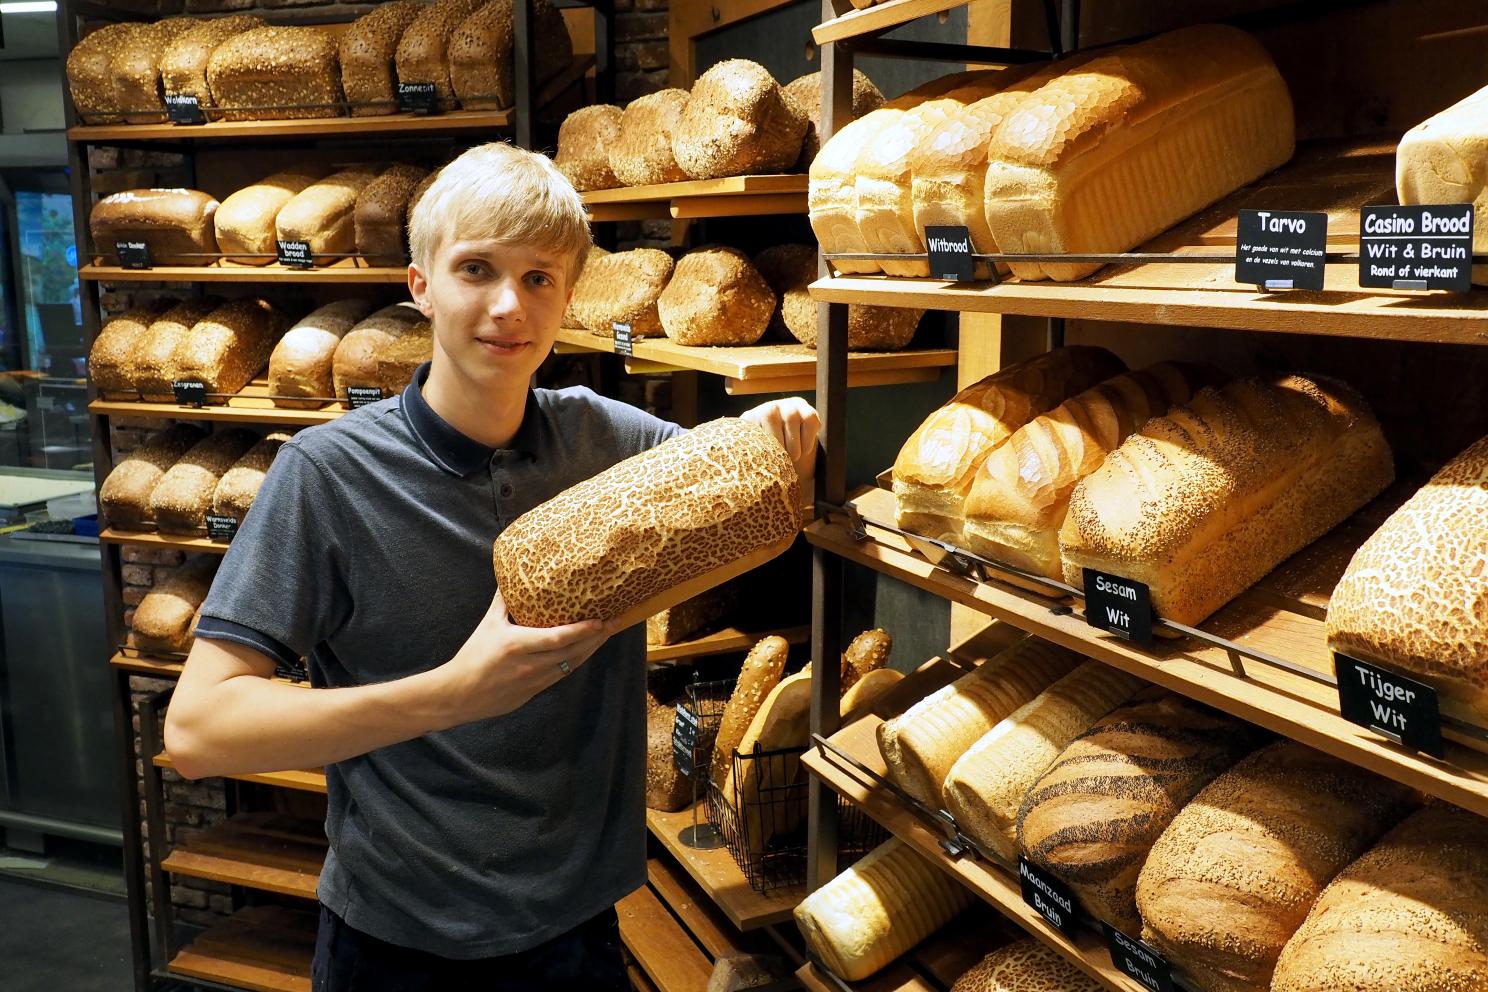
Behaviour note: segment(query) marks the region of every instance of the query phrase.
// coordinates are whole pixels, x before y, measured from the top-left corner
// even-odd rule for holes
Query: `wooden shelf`
[[[1160,685],[1479,814],[1488,816],[1488,754],[1448,740],[1444,762],[1415,754],[1341,718],[1336,689],[1190,638],[1157,643],[1150,652],[1088,626],[1082,617],[1053,612],[1059,601],[998,582],[974,583],[936,567],[914,552],[904,538],[872,526],[874,521],[893,521],[893,495],[874,489],[852,501],[869,524],[869,539],[856,542],[844,522],[822,519],[807,526],[807,539],[813,544]],[[1404,493],[1394,490],[1297,555],[1203,623],[1205,631],[1320,673],[1333,672],[1324,632],[1327,597],[1356,548]]]
[[[720,910],[676,861],[666,854],[648,859],[648,885],[711,959],[747,953],[764,946],[763,942],[746,936],[725,917]]]
[[[311,971],[318,921],[317,913],[274,906],[255,906],[239,910],[224,922],[205,931],[171,960],[166,970],[173,976],[210,981],[255,992],[311,992]]]
[[[99,532],[99,539],[105,543],[124,544],[135,544],[169,548],[192,552],[201,552],[217,554],[225,554],[229,547],[228,543],[216,541],[206,538],[169,536],[152,531],[133,531],[107,527]]]
[[[514,120],[513,110],[509,109],[498,111],[459,111],[426,116],[409,113],[355,117],[346,116],[308,119],[211,122],[203,125],[137,124],[79,125],[68,129],[66,135],[70,141],[101,143],[116,141],[199,141],[251,139],[257,141],[314,137],[360,137],[397,134],[437,135],[510,128]]]
[[[146,675],[157,677],[174,678],[179,677],[184,668],[184,660],[154,657],[147,655],[131,655],[121,651],[114,654],[110,659],[110,665],[115,668]],[[161,767],[172,767],[166,764]]]
[[[316,769],[263,773],[250,773],[221,776],[225,778],[277,787],[323,794],[326,792],[326,782],[323,770]],[[175,767],[167,753],[161,752],[151,760],[156,767],[172,769]]]
[[[590,191],[580,195],[593,221],[617,221],[653,218],[693,219],[716,217],[803,214],[807,212],[808,177],[802,173],[745,176]]]
[[[1011,929],[1001,917],[984,907],[978,906],[961,914],[948,925],[922,942],[900,959],[874,975],[850,985],[854,992],[942,992],[989,953],[1012,940]],[[836,978],[825,974],[808,962],[795,973],[808,992],[841,992],[842,986]]]
[[[273,263],[262,266],[240,265],[221,262],[197,266],[157,266],[147,269],[127,269],[116,265],[86,264],[79,269],[79,278],[86,281],[114,282],[157,282],[202,283],[243,282],[366,284],[405,284],[407,277],[407,267],[370,266],[358,259],[348,258],[326,265],[308,269],[289,268]]]
[[[272,401],[266,379],[258,378],[224,403],[199,407],[181,405],[173,402],[152,402],[137,400],[95,399],[89,403],[89,412],[106,416],[201,421],[223,421],[286,426],[301,426],[325,423],[336,419],[348,412],[337,402],[328,402],[318,409],[305,410],[276,407]]]
[[[698,850],[682,844],[678,834],[693,825],[693,813],[690,808],[673,814],[647,809],[647,824],[652,834],[723,912],[734,926],[745,932],[791,920],[794,908],[807,894],[803,885],[761,893],[754,891],[726,848],[721,846],[711,850]],[[699,809],[698,822],[707,822],[703,811]]]
[[[822,23],[813,28],[813,39],[818,44],[841,41],[888,30],[922,17],[948,11],[968,4],[971,0],[885,0],[879,3],[850,11]]]
[[[649,887],[643,886],[616,902],[621,941],[652,985],[660,992],[698,992],[707,986],[712,970],[712,963]]]
[[[328,846],[322,822],[271,813],[239,813],[222,823],[189,835],[189,840],[173,849],[161,863],[161,868],[172,874],[201,878],[306,899],[316,899],[316,890]]]
[[[647,663],[670,662],[732,652],[749,650],[759,640],[767,636],[776,635],[783,637],[792,645],[803,644],[810,640],[810,624],[780,629],[745,632],[736,627],[728,627],[700,637],[668,645],[647,646]]]
[[[633,341],[633,357],[626,359],[627,371],[644,372],[688,370],[723,376],[726,393],[734,395],[815,390],[817,351],[798,343],[773,343],[739,347],[698,347],[678,345],[667,338],[644,338]],[[848,358],[848,386],[853,387],[932,381],[940,375],[940,369],[955,366],[958,356],[957,350],[941,348],[888,352],[854,352]],[[557,342],[570,348],[615,354],[614,339],[582,329],[565,328],[559,331]]]

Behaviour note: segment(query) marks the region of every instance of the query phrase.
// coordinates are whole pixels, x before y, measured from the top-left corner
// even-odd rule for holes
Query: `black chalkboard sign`
[[[164,103],[168,119],[171,123],[179,125],[202,125],[208,122],[197,96],[188,94],[165,94]]]
[[[400,111],[423,115],[439,114],[440,108],[436,84],[432,82],[401,82],[397,84],[396,100]]]
[[[384,398],[382,389],[378,387],[349,386],[347,390],[347,400],[349,408],[353,410],[379,401]]]
[[[1346,720],[1369,729],[1414,750],[1439,758],[1443,755],[1438,693],[1431,686],[1372,664],[1341,654],[1335,654],[1334,659],[1340,699],[1340,712]]]
[[[927,226],[924,230],[931,275],[935,278],[951,281],[972,281],[974,277],[974,265],[969,230],[966,226]]]
[[[1086,568],[1084,572],[1085,613],[1087,624],[1145,647],[1152,645],[1152,611],[1150,590],[1144,583]]]
[[[119,241],[114,244],[120,266],[126,269],[150,269],[152,265],[148,244],[143,241]]]
[[[199,407],[207,405],[207,392],[206,383],[197,381],[178,380],[172,382],[172,389],[176,403],[183,405]]]
[[[231,542],[238,530],[239,523],[234,517],[212,514],[207,514],[205,519],[209,539],[214,541]]]
[[[1024,902],[1033,908],[1057,929],[1068,936],[1073,936],[1077,929],[1079,917],[1079,907],[1072,893],[1064,883],[1039,867],[1020,857],[1018,867],[1020,886]]]
[[[633,357],[632,325],[628,323],[616,322],[612,324],[615,353],[627,357]]]
[[[1271,287],[1323,290],[1328,217],[1324,212],[1279,211],[1243,209],[1239,213],[1237,232],[1235,274],[1236,282]]]
[[[1474,208],[1470,203],[1449,205],[1367,206],[1360,210],[1359,285],[1368,288],[1398,288],[1444,290],[1462,293],[1470,292],[1473,248]]]
[[[304,241],[282,240],[276,240],[278,263],[287,267],[306,269],[312,268],[314,264],[310,244]]]

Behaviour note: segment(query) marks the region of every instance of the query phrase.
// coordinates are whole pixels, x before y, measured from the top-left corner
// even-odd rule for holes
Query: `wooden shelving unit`
[[[174,549],[192,552],[223,554],[228,550],[229,544],[203,537],[191,537],[167,535],[152,531],[136,531],[107,527],[101,530],[99,534],[100,541],[113,544],[130,544]]]
[[[711,960],[692,942],[688,932],[670,912],[650,887],[642,887],[624,897],[616,904],[622,944],[636,962],[652,986],[660,992],[688,992],[705,988],[712,971]]]
[[[318,409],[291,409],[274,405],[266,378],[258,377],[236,394],[200,407],[183,405],[171,402],[93,398],[88,407],[90,414],[103,417],[114,417],[229,422],[285,427],[307,426],[335,420],[347,412],[338,401],[327,402]]]
[[[808,624],[773,630],[746,631],[736,627],[727,627],[702,636],[668,645],[647,645],[647,662],[655,664],[749,650],[759,640],[767,636],[776,635],[783,637],[793,646],[809,641],[810,629]]]
[[[278,139],[365,137],[408,134],[427,135],[457,135],[463,132],[485,132],[509,129],[514,122],[514,111],[510,108],[497,111],[455,111],[434,115],[400,113],[372,116],[349,116],[287,120],[217,121],[201,125],[87,124],[70,127],[66,133],[68,140],[93,143],[158,141],[165,142],[232,140],[264,141]]]
[[[885,0],[872,6],[863,6],[825,20],[813,29],[813,39],[818,44],[847,41],[867,35],[880,33],[901,26],[919,18],[945,12],[968,4],[972,0]]]
[[[327,848],[322,820],[306,820],[270,813],[238,813],[222,823],[191,834],[187,840],[177,845],[160,864],[167,873],[212,880],[307,899],[314,899]]]
[[[203,933],[170,960],[166,971],[179,978],[203,980],[258,992],[311,992],[311,969],[318,918],[317,913],[274,906],[252,906],[240,910],[227,920]]]
[[[807,210],[807,176],[803,174],[772,174],[733,177],[591,191],[580,194],[593,221],[618,221],[654,218],[689,219],[790,214],[804,214]]]
[[[265,773],[250,773],[221,776],[229,779],[301,791],[324,794],[326,790],[326,782],[324,770],[299,770]],[[174,769],[174,764],[167,753],[162,752],[152,757],[152,764],[158,768]]]
[[[762,893],[755,892],[725,847],[703,850],[689,847],[681,842],[680,833],[694,824],[693,810],[689,808],[675,813],[647,810],[647,822],[650,832],[712,900],[736,928],[745,932],[768,926],[791,922],[794,908],[806,894],[805,888],[799,886]],[[706,822],[706,816],[699,809],[697,822]]]
[[[207,265],[174,266],[162,265],[146,269],[130,269],[115,265],[89,263],[79,268],[79,278],[86,281],[109,282],[271,283],[294,284],[404,284],[407,279],[407,266],[390,267],[365,265],[360,259],[346,258],[335,262],[306,269],[289,268],[275,263],[259,266],[215,262]]]

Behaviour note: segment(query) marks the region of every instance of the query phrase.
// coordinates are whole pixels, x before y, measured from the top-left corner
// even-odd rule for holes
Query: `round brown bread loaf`
[[[456,105],[450,79],[449,45],[451,37],[463,21],[478,10],[484,0],[435,0],[404,30],[397,47],[395,58],[398,80],[407,83],[411,82],[434,83],[440,107],[444,111],[455,109]]]
[[[793,339],[813,349],[817,344],[817,302],[810,297],[809,286],[817,277],[817,257],[815,249],[806,245],[782,245],[764,249],[755,259],[755,265],[780,300],[771,321],[769,336]],[[901,349],[910,343],[925,311],[919,309],[850,304],[848,323],[848,350],[884,351]]]
[[[427,322],[417,308],[408,304],[396,304],[378,310],[357,324],[343,336],[333,355],[332,372],[336,398],[347,401],[347,389],[352,386],[382,388],[382,380],[378,363],[379,354],[386,351],[402,335],[420,333],[420,325],[427,326]]]
[[[611,253],[600,246],[591,244],[585,255],[585,264],[573,286],[573,292],[566,307],[562,320],[562,327],[567,328],[578,328],[583,326],[575,311],[573,303],[584,292],[585,282],[591,277],[593,263]]]
[[[129,35],[114,53],[110,63],[110,70],[113,80],[115,105],[123,112],[124,122],[134,124],[164,123],[165,119],[160,70],[161,59],[169,44],[200,23],[191,18],[177,17],[151,23],[143,30]]]
[[[1014,942],[989,954],[978,964],[960,976],[952,987],[951,992],[1097,992],[1104,987],[1088,976],[1057,951],[1040,941],[1026,938]]]
[[[214,216],[214,227],[218,247],[228,261],[238,264],[267,265],[277,259],[277,235],[276,220],[279,213],[294,197],[325,176],[327,169],[312,165],[305,165],[278,172],[231,194],[222,201]]]
[[[150,31],[150,25],[138,21],[104,25],[84,36],[68,54],[65,67],[70,94],[82,124],[118,124],[123,118],[119,115],[114,90],[114,80],[110,66],[114,54],[130,45],[132,36]]]
[[[658,313],[658,300],[672,276],[674,265],[670,255],[658,249],[642,248],[595,257],[590,255],[570,303],[571,311],[581,326],[600,336],[612,336],[614,322],[630,323],[633,337],[659,336],[664,333]]]
[[[400,266],[407,262],[407,245],[405,221],[411,196],[420,183],[429,173],[429,169],[418,165],[401,163],[389,166],[357,194],[354,210],[355,246],[367,265]]]
[[[300,320],[279,340],[270,356],[268,370],[269,390],[276,407],[307,409],[320,407],[334,395],[333,362],[336,349],[347,332],[371,312],[370,301],[352,298],[333,302],[317,309]]]
[[[211,54],[223,42],[234,35],[265,25],[261,18],[251,15],[234,15],[198,22],[167,43],[159,61],[161,84],[166,95],[194,96],[203,109],[214,106],[206,74]]]
[[[207,67],[208,83],[223,120],[309,119],[339,116],[344,110],[336,41],[320,28],[270,26],[247,31],[228,38],[213,51]]]
[[[797,475],[780,442],[765,429],[746,421],[726,418],[713,421],[620,463],[522,515],[501,534],[492,549],[497,582],[513,619],[521,625],[548,627],[592,618],[640,621],[786,549],[799,529]]]
[[[677,262],[670,281],[658,299],[658,314],[667,336],[682,345],[751,345],[758,342],[767,328],[776,303],[776,297],[747,256],[734,248],[708,247],[690,252]]]
[[[621,183],[612,170],[609,161],[608,150],[618,139],[622,113],[621,108],[610,105],[594,105],[577,110],[566,118],[560,128],[554,162],[579,192],[619,187]]]
[[[223,473],[214,490],[210,510],[214,515],[229,516],[241,522],[247,513],[279,449],[292,436],[285,432],[273,432],[258,441]]]
[[[105,479],[99,493],[99,503],[104,521],[111,527],[131,530],[143,528],[150,520],[149,497],[162,475],[205,435],[201,428],[188,424],[178,424],[152,435],[141,445],[123,457]]]
[[[158,530],[166,534],[199,535],[205,528],[205,515],[211,511],[217,486],[224,474],[259,441],[258,435],[244,428],[229,428],[209,435],[195,445],[167,470],[151,492],[149,506]]]
[[[687,90],[670,88],[640,97],[626,106],[621,118],[618,135],[608,151],[608,160],[613,173],[622,185],[639,186],[683,181],[688,178],[676,161],[671,149],[672,138],[688,98]]]
[[[461,22],[449,41],[450,80],[455,96],[463,108],[469,110],[497,110],[515,105],[515,90],[512,0],[490,0]],[[573,61],[572,42],[561,14],[548,0],[530,0],[535,39],[535,69],[539,86],[562,71]]]
[[[90,210],[89,225],[95,248],[112,261],[116,241],[143,241],[146,245],[153,265],[208,265],[218,249],[214,229],[214,215],[219,204],[215,198],[202,191],[177,188],[127,190],[104,197]]]
[[[780,172],[792,167],[799,157],[808,119],[793,103],[786,100],[778,83],[762,65],[744,59],[730,59],[714,65],[695,82],[673,135],[672,149],[676,161],[688,175],[697,180],[742,175]]]
[[[1488,988],[1488,823],[1466,811],[1439,803],[1411,815],[1344,871],[1327,888],[1281,954],[1271,986],[1272,992],[1485,992]]]
[[[382,3],[358,19],[340,36],[338,50],[344,94],[352,116],[388,115],[396,111],[396,94],[395,53],[404,31],[424,10],[423,0],[393,0]]]
[[[205,554],[192,557],[147,593],[135,611],[129,638],[129,645],[140,650],[164,653],[183,653],[189,650],[200,608],[207,595],[221,556]]]
[[[89,376],[103,398],[134,398],[137,387],[131,374],[130,359],[141,338],[147,333],[150,323],[161,314],[167,305],[166,301],[160,301],[152,305],[140,306],[110,318],[102,327],[90,350],[87,364]]]
[[[1408,789],[1294,742],[1284,741],[1262,748],[1213,781],[1177,815],[1156,842],[1139,876],[1136,901],[1144,924],[1142,937],[1207,992],[1247,992],[1268,987],[1279,955],[1328,881],[1409,811],[1415,799]]]
[[[176,356],[191,328],[223,303],[219,297],[208,296],[181,301],[151,322],[146,332],[139,340],[129,358],[127,375],[139,391],[142,399],[155,402],[171,402],[174,398],[172,383],[181,377]]]
[[[797,167],[803,170],[808,169],[820,149],[819,126],[821,106],[821,72],[801,75],[781,89],[786,100],[792,103],[797,113],[808,119]],[[849,119],[840,123],[839,127],[884,105],[884,97],[875,84],[860,70],[854,69],[852,101]]]

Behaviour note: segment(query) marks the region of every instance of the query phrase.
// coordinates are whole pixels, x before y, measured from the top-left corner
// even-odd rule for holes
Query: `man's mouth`
[[[477,343],[490,353],[502,355],[511,355],[525,348],[530,342],[517,339],[513,339],[490,337],[476,337]]]

